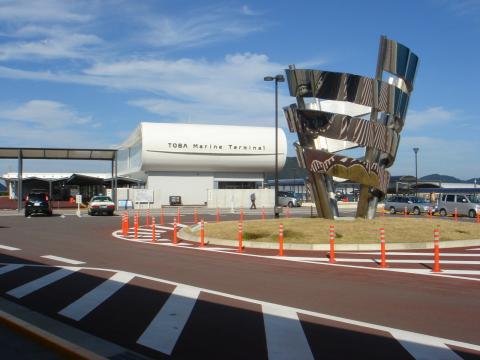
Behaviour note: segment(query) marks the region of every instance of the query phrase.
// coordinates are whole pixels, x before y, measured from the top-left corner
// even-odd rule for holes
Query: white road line
[[[313,355],[310,348],[297,314],[297,313],[290,308],[282,306],[276,306],[262,305],[268,355],[269,360],[306,359],[314,359]]]
[[[0,249],[11,251],[17,251],[21,250],[21,249],[9,246],[4,245],[0,245]]]
[[[44,287],[65,277],[70,275],[79,270],[79,268],[74,268],[66,267],[58,270],[54,272],[20,286],[7,292],[7,294],[17,298],[21,298],[34,292]]]
[[[469,249],[465,249],[468,251],[476,251],[480,250],[480,248],[473,248]]]
[[[462,358],[441,341],[438,338],[400,330],[389,331],[393,337],[416,359],[430,359],[434,360],[438,359],[447,360],[462,360]]]
[[[480,270],[443,270],[440,272],[450,274],[469,275],[480,275]]]
[[[78,321],[88,314],[105,301],[132,279],[136,276],[132,273],[122,272],[117,272],[117,273],[101,284],[59,312],[59,314]]]
[[[178,285],[175,289],[164,305],[137,341],[137,343],[169,355],[171,354],[176,344],[191,313],[200,293],[201,289],[185,285]]]
[[[189,226],[190,225],[186,225],[181,223],[177,223],[177,227],[184,228]],[[173,226],[173,223],[169,223],[172,225]],[[172,228],[173,231],[173,227]]]
[[[6,265],[0,268],[0,275],[6,274],[7,273],[18,269],[24,266],[23,264],[6,264]]]
[[[387,257],[388,256],[397,256],[395,255],[404,256],[433,256],[433,249],[432,252],[428,253],[414,252],[386,252]],[[456,253],[440,252],[440,256],[443,257],[453,256],[456,257],[480,257],[480,254],[474,254]],[[379,255],[382,253],[378,252],[345,252],[341,251],[343,252],[338,252],[337,254],[351,254],[372,255]]]
[[[389,259],[387,256],[387,263],[403,263],[418,264],[422,263],[424,264],[429,263],[433,263],[434,262],[433,257],[433,255],[431,259],[414,259],[410,260],[404,259]],[[480,265],[480,261],[460,260],[442,260],[441,259],[440,264],[454,264],[473,265]],[[380,262],[380,259],[376,259],[376,262]]]
[[[79,265],[84,264],[86,263],[81,261],[65,258],[53,255],[45,255],[40,257],[44,258],[62,262],[74,265]]]

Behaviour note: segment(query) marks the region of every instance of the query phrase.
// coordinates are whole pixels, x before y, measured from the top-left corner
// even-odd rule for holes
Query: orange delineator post
[[[204,219],[201,220],[200,231],[200,247],[204,247],[205,246],[204,239]]]
[[[146,216],[146,225],[149,226],[150,216],[150,211],[151,210],[147,209]]]
[[[429,207],[429,218],[432,219],[433,211],[432,213],[432,209],[433,208]]]
[[[174,218],[173,231],[173,244],[177,244],[177,220],[178,219]]]
[[[122,235],[124,236],[128,235],[126,234],[126,230],[125,223],[126,225],[125,218],[125,213],[122,213],[122,218],[121,222],[122,222],[121,226],[122,230]]]
[[[198,222],[198,217],[197,210],[198,209],[194,208],[194,224],[197,224]]]
[[[479,223],[480,225],[480,212],[477,212],[477,223]]]
[[[238,227],[238,247],[237,252],[241,253],[243,251],[242,247],[243,249],[243,227],[242,222],[239,222]]]
[[[164,209],[162,207],[160,217],[160,225],[164,225],[165,223],[164,213]]]
[[[134,238],[137,239],[138,237],[138,213],[135,213],[134,216]]]
[[[283,244],[284,242],[284,235],[283,224],[279,224],[279,251],[278,256],[283,256],[284,254]]]
[[[381,268],[383,268],[387,267],[386,258],[386,253],[385,236],[385,232],[384,228],[380,228],[380,232],[381,250],[381,265],[380,263]]]
[[[220,213],[218,207],[216,210],[216,221],[217,223],[220,222]]]
[[[408,213],[407,206],[405,206],[404,209],[404,217],[408,217]]]
[[[440,258],[439,245],[439,241],[440,233],[438,228],[435,228],[434,231],[434,263],[433,272],[441,272],[440,267]]]
[[[457,222],[458,222],[458,210],[456,207],[454,210],[454,221]]]
[[[152,240],[150,241],[155,242],[156,242],[156,232],[155,221],[155,217],[153,216],[151,220],[152,220]]]
[[[261,211],[262,220],[265,220],[265,214],[266,216],[265,212],[265,208],[263,207],[262,207],[262,213]]]
[[[335,234],[334,225],[330,225],[329,234],[330,247],[330,251],[329,262],[331,263],[335,263],[335,246],[334,248]]]

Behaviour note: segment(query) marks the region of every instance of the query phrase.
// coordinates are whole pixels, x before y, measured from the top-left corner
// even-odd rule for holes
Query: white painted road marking
[[[21,250],[21,249],[9,246],[4,245],[0,245],[0,249],[11,251],[17,251]]]
[[[438,359],[447,360],[462,360],[462,358],[441,341],[437,338],[401,330],[390,331],[391,335],[416,359],[430,359],[434,360]]]
[[[118,272],[107,280],[59,312],[59,314],[78,321],[88,314],[105,301],[132,279],[136,276],[134,274],[125,272]]]
[[[137,343],[169,355],[171,354],[176,344],[191,313],[200,293],[201,289],[185,285],[178,285],[169,298],[144,332],[137,341]]]
[[[40,257],[44,258],[62,262],[74,265],[79,265],[84,264],[86,263],[81,261],[65,258],[53,255],[45,255]]]
[[[12,271],[16,270],[24,266],[23,264],[6,264],[6,265],[0,268],[0,275],[5,274]]]
[[[262,305],[268,355],[269,360],[306,359],[314,359],[313,355],[296,312],[290,308],[281,306]]]
[[[66,267],[58,270],[54,272],[20,286],[7,292],[7,294],[17,298],[21,298],[46,286],[65,277],[70,275],[79,270],[79,268],[70,268]]]
[[[433,256],[433,248],[431,252],[391,252],[387,251],[386,254],[388,256]],[[440,252],[440,256],[443,257],[453,256],[454,257],[479,257],[480,255],[480,254],[462,253],[458,253]],[[381,253],[379,252],[345,252],[341,251],[343,252],[337,252],[337,255],[344,254],[350,254],[371,255],[381,255]]]

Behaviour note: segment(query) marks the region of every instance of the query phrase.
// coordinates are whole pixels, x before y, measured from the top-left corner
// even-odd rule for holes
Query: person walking
[[[250,209],[256,209],[256,205],[255,202],[256,198],[255,193],[252,193],[250,196],[251,201],[251,205]]]

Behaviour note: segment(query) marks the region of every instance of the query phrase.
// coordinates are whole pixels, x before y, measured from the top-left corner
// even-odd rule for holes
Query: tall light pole
[[[417,198],[418,195],[418,175],[417,158],[417,154],[419,150],[419,148],[418,147],[414,147],[413,150],[415,154],[415,173],[416,185],[416,189],[415,194]]]
[[[269,76],[264,77],[264,81],[275,81],[275,184],[274,197],[275,195],[274,204],[274,217],[279,219],[278,202],[278,82],[284,82],[285,80],[283,75],[276,75],[275,77]]]

